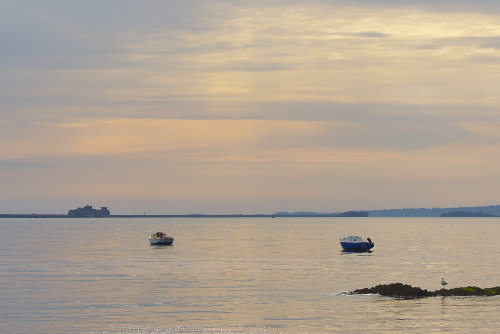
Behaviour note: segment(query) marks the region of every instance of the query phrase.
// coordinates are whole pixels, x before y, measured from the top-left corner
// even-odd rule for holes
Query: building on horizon
[[[101,209],[95,209],[90,205],[86,205],[82,208],[80,207],[76,209],[70,210],[68,212],[68,217],[105,217],[110,216],[110,212],[107,207],[101,207]]]

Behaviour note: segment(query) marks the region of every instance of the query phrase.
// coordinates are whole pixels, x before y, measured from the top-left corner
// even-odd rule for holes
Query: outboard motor
[[[371,239],[368,237],[367,240],[369,244],[372,244],[373,243]]]

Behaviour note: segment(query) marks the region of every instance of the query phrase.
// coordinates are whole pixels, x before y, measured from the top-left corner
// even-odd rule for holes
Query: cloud
[[[71,158],[81,156],[128,156],[142,153],[146,153],[175,156],[177,160],[189,163],[197,161],[244,161],[248,162],[279,161],[297,161],[304,159],[310,162],[314,152],[343,151],[365,152],[369,151],[378,152],[382,156],[403,151],[421,150],[450,145],[460,145],[470,140],[471,135],[481,136],[477,130],[442,121],[434,123],[419,121],[408,122],[404,120],[364,121],[299,121],[277,120],[173,120],[151,119],[122,119],[118,120],[103,120],[85,123],[47,123],[2,138],[4,145],[0,151],[4,160],[43,159],[66,157]],[[321,154],[316,154],[318,163],[322,161]]]
[[[138,117],[153,104],[163,105],[166,119],[181,105],[196,104],[200,106],[192,111],[182,107],[182,113],[188,120],[201,109],[210,109],[234,100],[229,109],[241,109],[251,101],[325,101],[341,103],[414,104],[470,104],[493,99],[493,93],[470,89],[486,78],[488,87],[495,87],[496,79],[485,77],[500,56],[495,46],[500,30],[494,16],[475,13],[442,13],[395,6],[381,12],[366,7],[318,2],[306,6],[295,2],[283,2],[272,5],[238,5],[216,2],[189,3],[184,5],[152,1],[149,7],[126,1],[118,6],[112,1],[94,6],[82,3],[72,7],[54,1],[43,6],[32,3],[28,6],[10,4],[6,11],[23,15],[5,15],[14,29],[2,32],[5,49],[13,54],[2,72],[1,95],[3,107],[17,114],[28,105],[33,112],[56,113],[58,118],[73,114],[77,117],[91,114],[130,115],[132,107],[142,110],[133,116]],[[460,82],[459,77],[478,78],[472,83]],[[11,16],[25,19],[18,24]],[[84,113],[79,110],[88,105]]]

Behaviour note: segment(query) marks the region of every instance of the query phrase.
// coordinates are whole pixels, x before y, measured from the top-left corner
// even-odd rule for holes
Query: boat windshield
[[[357,236],[347,236],[342,239],[343,242],[362,242],[364,241],[361,237]]]

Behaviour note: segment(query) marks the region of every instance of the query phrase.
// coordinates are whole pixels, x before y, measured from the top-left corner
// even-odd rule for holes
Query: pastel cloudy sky
[[[63,213],[80,205],[108,206],[115,214],[204,213],[272,213],[278,211],[311,211],[328,212],[370,209],[498,204],[500,195],[500,5],[499,1],[395,1],[318,1],[248,1],[200,0],[14,1],[2,0],[0,24],[0,213]]]

